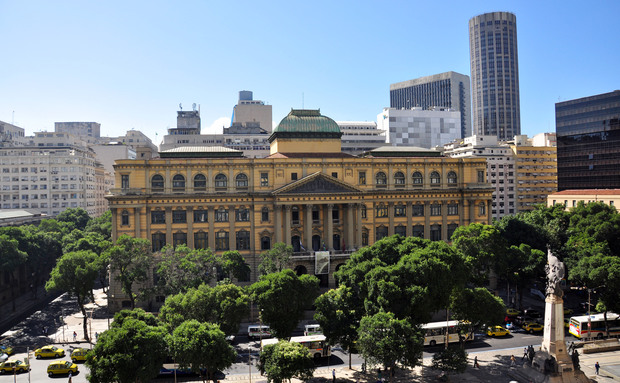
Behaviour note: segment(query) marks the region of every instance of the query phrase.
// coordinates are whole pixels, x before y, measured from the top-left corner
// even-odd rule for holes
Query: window
[[[194,221],[195,223],[202,222],[208,222],[208,217],[207,210],[194,210],[193,214],[194,216]]]
[[[185,180],[184,176],[178,174],[174,176],[172,182],[173,190],[177,191],[184,190],[185,188]]]
[[[382,203],[377,207],[376,212],[376,217],[380,218],[383,217],[388,217],[388,207],[384,204]]]
[[[484,183],[485,181],[485,171],[481,170],[478,170],[477,173],[477,177],[478,183]]]
[[[367,209],[365,205],[362,205],[361,208],[361,215],[362,219],[366,219],[367,217]]]
[[[221,189],[223,188],[227,188],[227,177],[223,174],[217,174],[215,178],[215,186],[216,190],[217,188]]]
[[[295,172],[293,173],[291,173],[291,180],[295,181],[296,180],[298,179],[297,173]]]
[[[377,186],[381,186],[383,187],[387,185],[387,178],[384,172],[378,172],[376,175],[376,184]]]
[[[412,205],[412,216],[416,217],[420,217],[424,216],[424,205],[420,204],[414,204],[416,205]]]
[[[268,236],[264,236],[262,237],[261,238],[261,250],[270,250],[271,248],[271,238]]]
[[[152,246],[153,252],[156,252],[161,250],[166,244],[166,235],[163,233],[155,233],[153,234],[152,235]]]
[[[399,226],[396,226],[394,230],[395,230],[394,233],[404,237],[406,237],[406,226],[401,225],[397,225]]]
[[[334,250],[338,251],[342,249],[341,245],[342,243],[341,236],[338,234],[333,234],[332,238],[333,242],[333,246]]]
[[[397,217],[406,217],[406,205],[400,204],[394,206],[394,216]]]
[[[419,186],[423,185],[423,177],[421,173],[419,172],[414,172],[412,178],[414,186],[415,185]]]
[[[376,241],[380,241],[379,240],[388,236],[388,231],[387,227],[383,226],[379,226],[376,230]]]
[[[121,225],[126,226],[130,225],[129,224],[129,213],[127,210],[123,210],[122,214],[121,215]]]
[[[319,210],[317,206],[313,206],[312,211],[312,218],[313,224],[319,224],[320,222],[320,214]]]
[[[332,219],[333,223],[339,223],[339,209],[337,207],[333,207],[335,208],[332,211]]]
[[[159,175],[154,175],[151,180],[151,187],[153,192],[162,192],[164,189],[164,180],[163,176]]]
[[[241,173],[236,176],[236,188],[239,189],[243,189],[248,188],[248,178],[246,174]]]
[[[436,186],[441,184],[441,180],[439,172],[433,171],[430,176],[430,181],[431,185],[435,185]]]
[[[338,178],[338,173],[336,172],[332,172],[332,177],[334,178]]]
[[[430,205],[430,215],[433,216],[441,216],[441,204],[435,204],[437,203]]]
[[[122,189],[128,189],[129,187],[129,175],[121,175],[121,185]]]
[[[267,207],[263,207],[261,213],[261,222],[268,222],[269,220],[269,208]]]
[[[447,210],[447,214],[450,215],[458,215],[458,204],[454,203],[452,204],[448,204]]]
[[[215,222],[228,222],[228,210],[222,207],[215,212]]]
[[[484,202],[481,202],[478,207],[478,215],[481,216],[487,215],[486,214],[486,206]]]
[[[300,223],[299,220],[299,209],[297,206],[293,206],[292,208],[291,206],[291,214],[292,224],[297,225]]]
[[[151,223],[154,224],[165,224],[165,212],[160,210],[156,210],[151,212]]]
[[[216,233],[216,237],[215,242],[216,250],[226,251],[229,250],[229,233],[225,231],[220,231]]]
[[[173,247],[175,248],[182,245],[187,245],[187,233],[179,232],[177,233],[173,233]]]
[[[448,224],[447,229],[447,235],[448,239],[451,239],[452,236],[455,231],[458,227],[458,224],[452,223],[454,224]]]
[[[369,236],[368,232],[363,232],[362,235],[362,246],[368,246],[369,244]]]
[[[185,223],[187,222],[186,215],[186,211],[184,210],[174,210],[172,213],[172,222],[175,223]]]
[[[195,190],[205,190],[206,188],[206,177],[202,174],[198,174],[194,177],[193,181],[194,185],[193,185]]]
[[[263,187],[269,186],[269,174],[266,172],[261,172],[260,175],[260,186]]]
[[[249,222],[249,210],[243,206],[236,210],[236,221],[239,222]]]
[[[394,181],[395,185],[399,185],[401,186],[405,185],[405,177],[403,173],[401,172],[396,172],[394,175]]]
[[[249,250],[250,248],[250,235],[248,231],[244,230],[241,230],[236,233],[236,249],[239,250]]]
[[[366,185],[366,172],[364,171],[360,171],[358,174],[358,183],[361,185]]]
[[[194,233],[194,245],[195,249],[207,249],[208,247],[208,233],[201,231]]]
[[[447,181],[448,185],[453,186],[455,186],[457,183],[457,176],[455,172],[454,171],[450,171],[447,175]]]
[[[424,226],[419,224],[418,225],[414,225],[413,228],[412,235],[415,237],[424,238]]]
[[[441,240],[441,225],[437,224],[432,224],[434,225],[431,225],[430,235],[430,239],[433,241],[437,241]]]

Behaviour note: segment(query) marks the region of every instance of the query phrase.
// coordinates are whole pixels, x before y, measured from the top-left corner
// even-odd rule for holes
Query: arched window
[[[376,175],[376,185],[379,186],[386,186],[387,184],[387,178],[385,173],[383,172],[378,172]]]
[[[401,172],[396,172],[394,175],[394,181],[395,185],[405,185],[405,177],[403,173]]]
[[[198,174],[194,177],[193,182],[193,186],[195,190],[205,190],[206,188],[206,177],[202,174]]]
[[[406,237],[406,226],[402,225],[397,225],[394,229],[394,233],[399,235],[403,237]]]
[[[123,210],[121,216],[121,225],[125,226],[129,225],[129,213],[127,210]]]
[[[415,173],[414,171],[412,178],[414,186],[415,185],[419,185],[417,186],[423,185],[423,177],[422,173],[416,171]]]
[[[455,172],[454,171],[450,171],[447,175],[447,181],[448,185],[456,185],[457,183],[457,176]]]
[[[321,247],[321,238],[320,236],[315,234],[315,235],[312,236],[312,250],[315,251],[319,251]]]
[[[242,173],[241,173],[236,176],[236,188],[247,188],[248,186],[248,178],[246,174]]]
[[[157,174],[152,177],[151,181],[151,185],[152,191],[156,192],[158,191],[160,192],[164,190],[164,179],[162,175]]]
[[[173,190],[180,190],[185,189],[185,178],[184,176],[180,174],[177,174],[173,177],[172,182]]]
[[[302,265],[299,265],[294,268],[294,272],[295,272],[297,276],[302,276],[300,275],[308,274],[306,267]]]
[[[271,238],[268,236],[264,236],[262,237],[261,238],[261,250],[270,250],[271,248]]]
[[[199,231],[194,233],[194,247],[197,249],[207,249],[208,247],[208,233],[203,231]]]
[[[388,231],[387,227],[384,226],[380,226],[376,228],[376,241],[378,241],[388,236]]]
[[[441,178],[439,173],[435,171],[433,171],[430,176],[430,181],[431,185],[440,185],[441,183]]]
[[[376,217],[380,218],[384,217],[388,217],[388,206],[383,203],[381,203],[377,206],[376,211]]]
[[[249,250],[250,248],[250,233],[245,230],[241,230],[236,233],[236,249],[239,250]]]
[[[226,231],[222,230],[218,232],[217,231],[215,240],[216,242],[215,246],[217,250],[225,251],[229,250],[229,233]]]
[[[221,174],[216,175],[215,180],[215,188],[227,188],[227,177],[223,174],[219,173]]]

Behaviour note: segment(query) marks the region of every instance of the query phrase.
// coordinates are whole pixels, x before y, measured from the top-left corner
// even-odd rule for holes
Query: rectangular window
[[[207,249],[208,247],[208,233],[204,232],[198,232],[194,233],[194,247],[197,249]]]
[[[161,250],[166,244],[166,235],[163,233],[155,233],[153,234],[152,235],[152,246],[153,252],[156,252]]]
[[[458,204],[449,204],[448,207],[447,214],[450,215],[458,215]]]
[[[364,171],[360,171],[358,174],[358,181],[360,185],[366,185],[366,172]]]
[[[174,248],[181,245],[187,245],[187,234],[185,233],[179,232],[181,233],[173,233],[173,244]]]
[[[186,211],[184,210],[174,210],[172,213],[172,219],[173,223],[185,223],[187,222],[186,215]]]
[[[412,235],[415,237],[424,238],[424,226],[422,225],[414,225],[413,228]]]
[[[261,172],[260,175],[260,186],[263,187],[269,186],[269,177],[267,172]]]
[[[332,172],[332,177],[334,178],[338,178],[338,173],[336,172]]]
[[[151,214],[151,223],[154,224],[165,224],[165,212],[160,210],[156,211],[152,211]]]
[[[264,222],[268,222],[269,220],[269,212],[268,208],[263,208],[261,212],[261,221]]]
[[[430,235],[432,241],[437,241],[441,240],[441,225],[436,224],[431,226]]]
[[[417,217],[415,216],[420,217],[424,216],[424,205],[420,204],[415,204],[417,205],[412,205],[412,216]]]
[[[249,222],[249,210],[245,208],[241,208],[236,210],[236,221],[239,222]]]
[[[379,205],[376,210],[376,217],[380,218],[383,217],[388,217],[388,208],[387,206],[382,204],[383,205]]]
[[[406,217],[406,206],[404,205],[396,205],[394,208],[394,216],[397,217]]]
[[[432,204],[430,208],[430,215],[433,216],[441,216],[441,204]]]
[[[121,185],[122,189],[128,189],[129,187],[129,175],[121,175]]]
[[[248,231],[242,230],[236,233],[236,249],[239,250],[249,250],[250,248],[250,235]]]
[[[208,222],[208,217],[207,210],[194,210],[193,214],[194,216],[194,221],[195,223],[204,222]]]
[[[478,179],[478,183],[484,183],[485,181],[485,171],[481,170],[479,170],[477,171]]]
[[[298,173],[291,173],[291,180],[293,180],[294,181],[298,179],[297,174]]]
[[[216,233],[216,250],[221,251],[225,251],[229,250],[229,236],[228,232],[224,231],[221,231]]]
[[[218,209],[215,213],[215,221],[218,222],[228,222],[228,210],[224,209]]]

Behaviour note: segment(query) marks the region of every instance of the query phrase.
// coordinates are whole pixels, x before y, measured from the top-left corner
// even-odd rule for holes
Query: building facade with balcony
[[[116,187],[108,197],[113,219],[113,240],[124,234],[150,240],[155,253],[165,246],[186,244],[191,248],[211,248],[216,254],[235,249],[244,256],[252,271],[248,284],[258,279],[259,254],[282,241],[293,247],[294,255],[289,266],[298,273],[318,274],[322,288],[335,287],[333,272],[348,259],[351,252],[389,235],[417,236],[435,240],[448,240],[457,227],[475,222],[490,223],[491,189],[485,180],[486,164],[485,159],[459,159],[442,157],[439,151],[401,147],[381,147],[357,157],[341,151],[341,132],[336,122],[314,110],[292,110],[270,135],[271,153],[267,158],[246,158],[238,150],[212,147],[187,147],[161,152],[160,158],[147,160],[120,160],[115,163]],[[115,281],[111,280],[109,303],[112,310],[121,309],[127,300]],[[329,263],[327,272],[319,273],[316,266],[317,252],[327,251]]]

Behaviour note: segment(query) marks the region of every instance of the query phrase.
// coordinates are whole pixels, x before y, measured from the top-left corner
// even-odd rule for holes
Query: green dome
[[[291,109],[291,112],[284,118],[280,122],[273,132],[269,140],[271,142],[277,137],[283,137],[290,138],[294,137],[301,138],[340,138],[342,134],[339,127],[335,121],[328,117],[321,115],[319,110]]]

